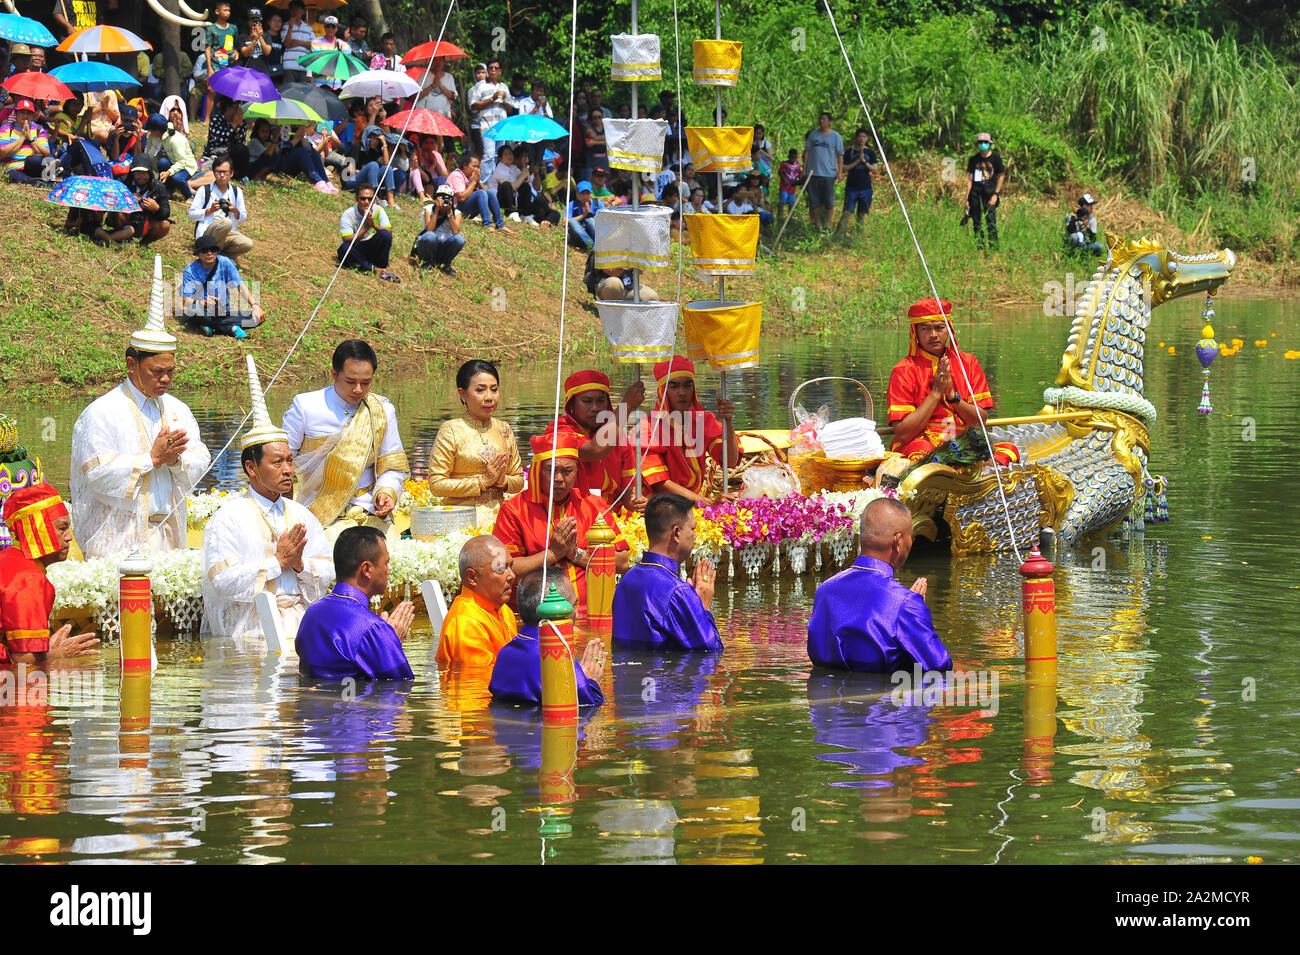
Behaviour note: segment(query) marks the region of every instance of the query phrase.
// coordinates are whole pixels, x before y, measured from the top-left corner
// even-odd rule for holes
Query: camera
[[[229,200],[222,198],[218,200],[218,206],[221,212],[228,215],[231,207]]]

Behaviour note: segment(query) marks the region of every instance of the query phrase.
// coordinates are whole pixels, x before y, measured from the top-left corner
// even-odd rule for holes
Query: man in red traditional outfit
[[[557,422],[562,435],[581,440],[578,457],[577,487],[587,491],[598,489],[607,504],[639,511],[644,509],[645,498],[637,498],[633,492],[622,493],[634,479],[636,463],[634,447],[623,437],[620,425],[644,401],[644,386],[639,380],[627,388],[618,409],[612,408],[609,377],[600,371],[589,369],[573,373],[565,381],[565,413]],[[553,421],[544,433],[549,448],[551,435],[557,426]],[[608,420],[600,421],[603,414]]]
[[[985,421],[994,404],[987,379],[978,359],[949,342],[949,318],[952,308],[950,301],[931,299],[920,300],[908,310],[912,330],[908,355],[891,372],[887,395],[888,419],[895,432],[890,448],[914,461],[921,461],[971,427]],[[995,463],[1005,465],[1020,459],[1015,444],[999,443],[992,448]]]
[[[694,363],[681,356],[673,356],[670,361],[660,362],[653,367],[658,388],[655,407],[644,446],[649,449],[643,461],[643,478],[653,493],[675,493],[697,503],[712,503],[704,493],[705,468],[709,456],[721,464],[723,441],[727,442],[728,463],[733,467],[740,461],[740,445],[734,429],[734,403],[719,397],[717,404],[718,416],[704,411],[696,396]]]
[[[561,430],[556,450],[552,451],[553,435],[539,435],[531,439],[533,454],[526,491],[504,502],[498,514],[493,532],[514,559],[512,567],[515,577],[521,577],[546,565],[560,568],[569,578],[583,607],[586,599],[586,567],[590,559],[587,543],[587,533],[605,509],[603,499],[591,495],[577,483],[580,449],[587,439]],[[628,565],[628,543],[621,539],[615,542],[617,572],[625,572]],[[553,521],[548,529],[547,523],[548,500],[554,487]],[[611,513],[604,518],[617,536],[619,528]]]
[[[16,663],[43,664],[62,658],[92,653],[100,640],[89,632],[71,637],[71,625],[67,624],[52,635],[49,628],[56,591],[46,576],[46,566],[67,559],[72,538],[71,522],[66,505],[52,486],[41,482],[15,492],[4,502],[3,517],[17,544],[0,552],[0,665]]]

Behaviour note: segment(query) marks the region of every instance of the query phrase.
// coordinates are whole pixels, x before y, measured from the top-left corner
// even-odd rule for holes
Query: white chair
[[[438,648],[441,628],[448,611],[448,607],[440,583],[434,579],[429,579],[422,582],[420,586],[434,634],[430,656],[431,659],[436,656]]]
[[[278,610],[273,596],[268,591],[263,591],[255,595],[254,601],[266,641],[268,655],[278,654],[282,652],[283,644],[280,629],[280,620]]]

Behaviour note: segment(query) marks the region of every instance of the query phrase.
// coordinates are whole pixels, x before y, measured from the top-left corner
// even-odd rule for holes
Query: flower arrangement
[[[119,584],[118,566],[120,558],[97,558],[83,561],[64,561],[53,564],[47,569],[47,577],[55,588],[54,612],[84,608],[96,613],[104,609],[117,599]]]
[[[424,507],[433,506],[441,502],[431,494],[428,481],[409,478],[403,484],[403,492],[397,507],[407,511],[414,507]]]
[[[211,517],[226,501],[230,492],[223,490],[213,490],[207,493],[197,494],[190,494],[187,498],[187,526],[197,529],[203,527]]]

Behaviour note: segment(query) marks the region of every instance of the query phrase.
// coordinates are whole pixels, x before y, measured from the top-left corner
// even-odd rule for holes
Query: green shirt
[[[205,33],[207,47],[211,54],[212,70],[215,71],[234,64],[237,59],[235,48],[237,36],[237,30],[231,22],[224,27],[213,24],[207,27]]]

